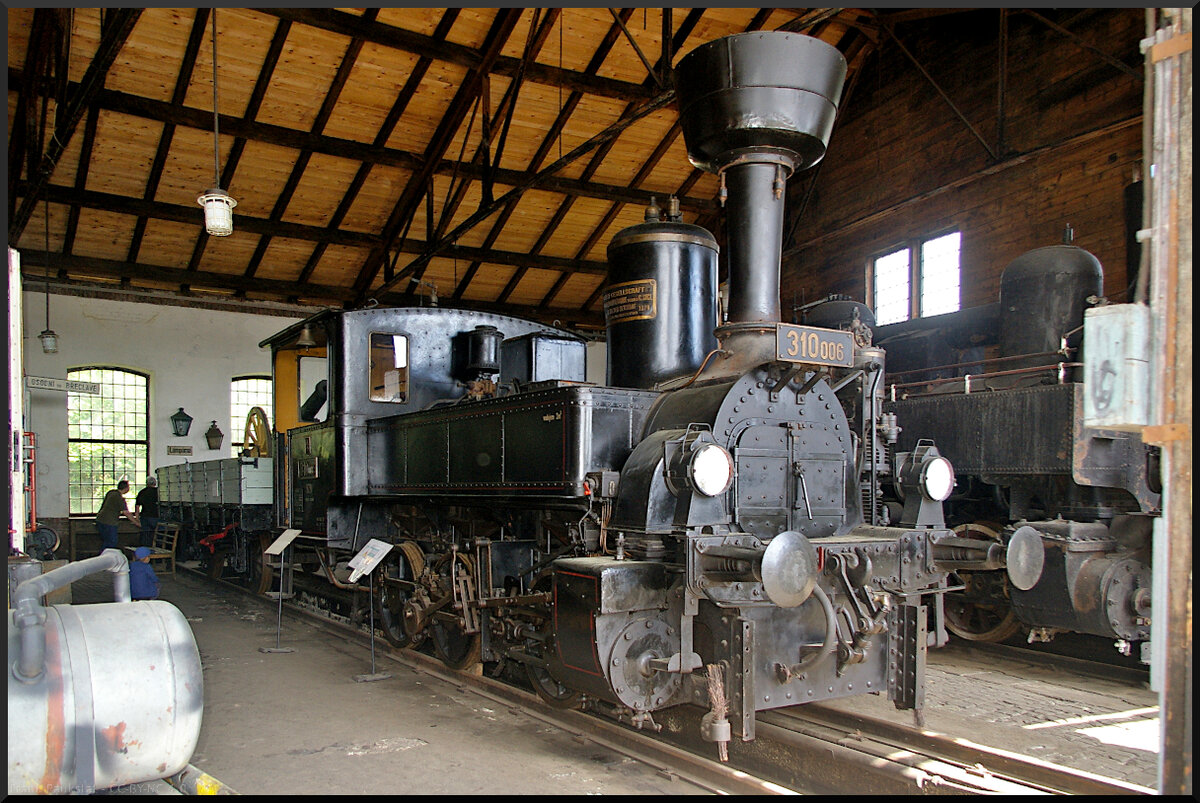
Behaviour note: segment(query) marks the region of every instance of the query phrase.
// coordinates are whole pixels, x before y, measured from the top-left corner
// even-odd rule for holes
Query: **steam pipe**
[[[43,674],[45,660],[45,631],[46,609],[41,603],[41,597],[53,591],[99,571],[108,570],[114,573],[114,602],[131,602],[128,561],[120,550],[107,549],[100,556],[71,563],[20,583],[13,595],[14,619],[20,630],[20,655],[14,668],[17,679],[28,684],[35,681]]]

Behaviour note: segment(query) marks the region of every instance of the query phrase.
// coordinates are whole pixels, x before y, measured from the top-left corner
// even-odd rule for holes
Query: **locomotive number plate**
[[[779,323],[776,330],[776,359],[784,361],[843,367],[852,367],[854,354],[853,337],[849,332],[844,331]]]

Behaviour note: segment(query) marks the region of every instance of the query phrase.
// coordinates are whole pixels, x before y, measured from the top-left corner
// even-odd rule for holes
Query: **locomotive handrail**
[[[956,363],[934,366],[908,369],[901,371],[889,371],[889,376],[901,376],[912,374],[924,373],[990,363],[997,363],[1041,357],[1069,357],[1071,352],[1077,351],[1073,348],[1068,348],[1064,350],[1016,355],[1004,357],[984,358]]]
[[[1084,367],[1082,362],[1060,362],[1048,365],[977,374],[970,374],[958,377],[890,384],[893,400],[895,400],[895,390],[900,389],[922,387],[960,382],[964,382],[964,393],[971,393],[971,380],[980,380],[1006,376],[1025,374],[1032,374],[1054,370],[1059,373],[1059,383],[1064,382],[1064,369]]]

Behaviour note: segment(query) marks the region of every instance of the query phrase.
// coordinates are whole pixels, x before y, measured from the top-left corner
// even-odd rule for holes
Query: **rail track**
[[[496,704],[567,731],[578,741],[599,744],[652,767],[660,775],[719,794],[1154,794],[1152,789],[1049,763],[920,728],[843,712],[816,703],[760,713],[757,737],[753,742],[730,741],[728,762],[717,762],[715,745],[699,739],[701,710],[684,705],[656,714],[660,732],[651,736],[601,713],[552,709],[534,694],[491,677],[449,670],[437,659],[412,650],[392,650],[380,638],[375,641],[376,655],[483,697]],[[365,629],[289,602],[284,605],[288,612],[334,635],[367,648],[371,640]],[[191,577],[244,595],[275,611],[276,604],[237,585],[189,571]]]
[[[1043,649],[1037,649],[1006,643],[966,642],[952,638],[949,644],[942,649],[951,653],[956,652],[1001,658],[1041,667],[1055,669],[1081,676],[1098,678],[1139,686],[1149,684],[1149,670],[1146,666],[1137,667],[1095,658],[1086,658]],[[1115,655],[1116,651],[1110,647],[1110,651]]]

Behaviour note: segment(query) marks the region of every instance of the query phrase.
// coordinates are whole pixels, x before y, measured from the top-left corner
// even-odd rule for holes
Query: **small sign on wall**
[[[193,454],[193,450],[191,446],[167,446],[167,455],[177,455],[190,456]]]

